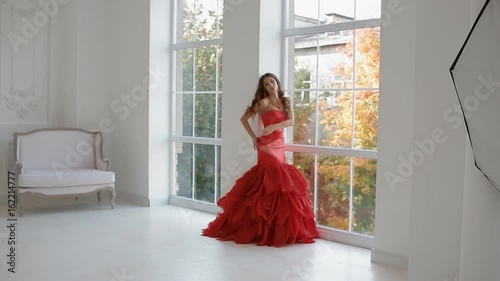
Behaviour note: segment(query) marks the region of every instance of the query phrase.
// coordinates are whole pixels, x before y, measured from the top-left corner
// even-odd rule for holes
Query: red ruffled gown
[[[277,130],[267,136],[261,136],[258,147],[258,163],[237,180],[232,190],[220,199],[217,204],[224,210],[218,214],[215,220],[209,223],[208,228],[202,230],[202,235],[223,240],[232,240],[237,243],[256,243],[260,246],[264,245],[277,247],[291,243],[313,243],[315,237],[319,236],[315,221],[315,216],[307,193],[308,183],[302,174],[293,166],[286,163],[285,155],[283,130]],[[287,114],[278,110],[271,110],[261,115],[264,126],[279,123],[287,119]]]

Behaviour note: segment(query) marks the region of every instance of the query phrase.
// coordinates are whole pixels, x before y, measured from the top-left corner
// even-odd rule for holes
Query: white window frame
[[[360,20],[320,25],[288,28],[287,24],[290,18],[289,11],[289,0],[283,0],[282,45],[283,53],[282,62],[282,68],[283,78],[282,85],[287,86],[289,81],[289,55],[287,42],[287,38],[296,36],[309,35],[313,35],[330,32],[341,32],[345,30],[354,30],[373,27],[380,27],[381,22],[380,18]],[[354,168],[351,160],[350,175],[351,180],[350,193],[349,231],[346,231],[318,225],[318,229],[322,238],[369,249],[374,248],[374,237],[357,233],[351,232],[353,203],[352,198],[353,188],[352,183],[354,175]],[[370,150],[346,148],[324,147],[286,143],[285,148],[286,152],[291,152],[310,153],[315,154],[315,167],[319,166],[317,160],[318,155],[338,156],[377,159],[377,151]],[[317,177],[314,178],[314,209],[316,212],[318,203]],[[359,88],[355,87],[355,77],[354,75],[352,88],[335,90],[350,90],[354,91],[367,90],[379,91],[379,88]],[[284,88],[285,92],[289,92],[304,91],[304,89]],[[293,128],[287,128],[287,136],[293,136]],[[355,114],[355,100],[353,94],[353,114]],[[311,89],[317,92],[330,89],[318,89]],[[320,65],[316,63],[316,74]],[[352,135],[354,135],[354,126],[351,127]],[[317,128],[319,120],[315,118]],[[318,108],[316,108],[316,117],[318,114]],[[316,129],[316,141],[318,133]],[[319,56],[319,52],[315,55]],[[352,138],[351,142],[355,141]]]
[[[218,208],[215,204],[219,196],[217,187],[218,171],[219,162],[217,156],[218,150],[221,150],[222,140],[222,136],[217,137],[218,128],[217,115],[219,103],[218,102],[221,97],[222,92],[218,87],[218,83],[216,80],[216,90],[208,92],[202,91],[177,91],[177,79],[178,75],[182,75],[177,68],[176,52],[180,50],[195,49],[201,47],[208,47],[223,46],[223,38],[219,38],[200,41],[184,42],[178,42],[179,31],[178,28],[178,16],[179,16],[177,4],[178,0],[171,1],[171,11],[172,27],[171,32],[172,44],[170,50],[170,60],[172,63],[169,72],[173,74],[169,98],[171,114],[170,119],[170,136],[169,143],[171,154],[169,161],[170,173],[172,176],[169,181],[169,204],[176,205],[198,210],[214,213],[218,212]],[[214,195],[214,202],[207,202],[195,199],[195,159],[193,159],[193,172],[192,177],[193,189],[191,198],[188,198],[176,195],[176,171],[177,171],[175,143],[179,142],[215,146],[215,166]],[[193,132],[192,136],[178,136],[175,132],[179,114],[176,110],[176,102],[174,97],[179,94],[204,94],[208,93],[216,95],[215,108],[215,138],[198,137],[194,136],[195,124],[194,103],[193,106]],[[218,59],[216,62],[216,77],[218,70]],[[195,150],[193,147],[193,158],[195,158]],[[193,76],[195,73],[196,69],[193,69]],[[182,115],[180,117],[182,122]]]

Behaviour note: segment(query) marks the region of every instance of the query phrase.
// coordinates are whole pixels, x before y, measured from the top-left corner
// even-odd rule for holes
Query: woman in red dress
[[[302,174],[293,166],[286,164],[283,129],[294,124],[294,118],[290,100],[285,97],[280,82],[274,74],[267,73],[260,77],[258,87],[251,105],[247,109],[240,119],[245,129],[252,139],[254,146],[258,151],[258,163],[237,180],[233,188],[218,201],[218,205],[223,209],[201,234],[222,240],[232,240],[237,243],[256,243],[260,246],[264,245],[279,247],[285,244],[296,243],[313,243],[315,237],[319,236],[316,226],[314,213],[307,193],[308,183]],[[247,121],[257,114],[261,116],[264,127],[260,139],[256,135]]]

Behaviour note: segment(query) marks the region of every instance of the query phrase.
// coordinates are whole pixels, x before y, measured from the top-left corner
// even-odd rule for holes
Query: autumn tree
[[[350,91],[335,96],[335,106],[327,106],[325,100],[320,100],[323,118],[320,122],[328,133],[328,137],[322,140],[322,145],[327,146],[371,150],[377,150],[378,122],[378,110],[379,94],[378,90],[380,69],[380,28],[366,28],[356,30],[355,44],[350,42],[338,49],[349,59],[355,58],[355,64],[342,63],[335,70],[335,74],[344,77],[353,77],[354,92]],[[354,232],[373,235],[375,219],[375,197],[376,159],[352,158],[354,173],[352,185],[353,189],[353,219],[352,226]],[[325,185],[323,189],[330,194],[328,200],[334,210],[327,220],[329,224],[339,224],[343,226],[348,220],[348,215],[341,221],[336,215],[336,204],[344,205],[343,211],[347,206],[349,196],[350,174],[350,159],[345,157],[336,157],[337,162],[319,165],[319,173],[328,178],[332,179],[331,183]]]
[[[306,138],[314,134],[308,131],[317,106],[319,110],[318,114],[319,122],[318,145],[329,147],[377,150],[378,118],[378,91],[369,88],[378,88],[380,59],[379,54],[379,28],[356,29],[356,41],[338,46],[338,51],[342,53],[347,60],[355,63],[340,63],[331,74],[342,78],[349,83],[355,83],[354,90],[340,91],[335,91],[335,85],[331,84],[331,91],[325,92],[315,100],[311,100],[307,105],[295,105],[294,110],[296,120],[294,134],[294,143],[301,144],[308,144]],[[338,156],[318,155],[317,199],[317,214],[319,223],[327,226],[345,230],[349,229],[350,194],[351,184],[351,158]],[[352,231],[373,236],[374,228],[376,159],[352,158],[354,171],[352,184],[353,190],[352,203],[353,211]],[[294,153],[294,163],[310,181],[314,178],[315,167],[313,155],[306,153]],[[300,68],[295,71],[295,88],[308,89],[307,85],[296,84],[306,79],[311,81],[308,69]],[[300,100],[296,93],[293,99]],[[311,200],[314,195],[310,192]],[[309,182],[312,187],[314,182]],[[355,110],[353,115],[353,103]]]

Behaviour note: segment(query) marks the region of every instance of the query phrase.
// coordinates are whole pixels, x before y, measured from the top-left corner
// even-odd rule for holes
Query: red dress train
[[[313,243],[315,237],[319,236],[314,218],[315,218],[307,192],[308,184],[303,175],[293,166],[286,163],[284,147],[283,130],[277,130],[267,136],[261,136],[258,147],[258,163],[237,180],[232,190],[217,202],[224,212],[218,214],[215,220],[209,223],[208,228],[202,230],[202,235],[223,240],[232,240],[237,243],[256,243],[260,246],[265,245],[279,247],[285,244],[294,243]],[[264,126],[278,123],[287,119],[286,114],[278,110],[272,110],[261,115]]]

